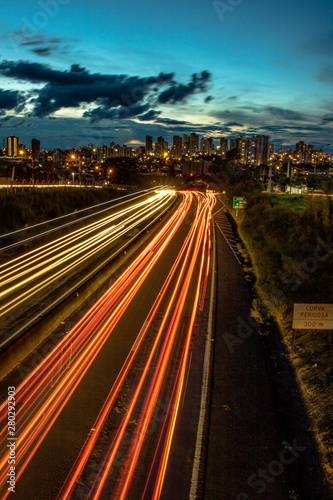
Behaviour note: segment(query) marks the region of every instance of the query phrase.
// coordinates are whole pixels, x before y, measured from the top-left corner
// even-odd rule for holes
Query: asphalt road
[[[38,499],[55,499],[74,462],[76,457],[92,427],[101,408],[108,395],[110,388],[116,379],[131,348],[174,262],[194,220],[195,202],[168,247],[151,270],[147,279],[142,283],[138,293],[131,300],[125,313],[119,319],[113,330],[87,372],[65,406],[29,463],[22,476],[18,481],[15,495],[17,499],[31,500]],[[72,360],[64,357],[64,361],[60,360],[64,373],[71,366]],[[108,434],[112,429],[112,421],[104,433]],[[118,401],[120,411],[126,411]],[[164,401],[158,403],[165,409]],[[167,402],[169,396],[168,390],[165,396]],[[51,378],[50,389],[55,379]],[[139,365],[138,370],[142,369]],[[175,353],[177,358],[177,349]]]
[[[9,332],[13,333],[22,329],[27,322],[38,315],[46,306],[52,306],[55,300],[71,287],[75,288],[76,283],[85,278],[94,268],[111,258],[118,248],[129,241],[166,207],[165,202],[175,200],[171,196],[158,199],[158,195],[152,192],[148,198],[145,194],[137,200],[126,203],[122,206],[108,210],[99,215],[91,218],[86,222],[69,226],[66,233],[60,236],[56,231],[53,241],[44,242],[45,237],[32,241],[33,247],[27,251],[25,244],[14,249],[17,255],[13,258],[9,257],[0,269],[2,276],[0,326],[0,340],[6,340]]]

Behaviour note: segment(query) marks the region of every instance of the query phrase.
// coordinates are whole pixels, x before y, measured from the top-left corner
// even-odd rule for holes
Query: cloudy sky
[[[148,133],[156,139],[160,134],[171,142],[173,136],[193,131],[202,136],[229,137],[242,134],[246,137],[256,133],[269,135],[276,146],[288,147],[301,139],[331,152],[333,120],[333,27],[333,4],[331,0],[281,0],[277,2],[268,0],[172,0],[164,2],[152,0],[14,0],[8,9],[2,9],[0,48],[0,124],[3,138],[14,134],[29,147],[32,136],[41,140],[42,149],[77,147],[92,142],[96,145],[112,142],[139,145]]]

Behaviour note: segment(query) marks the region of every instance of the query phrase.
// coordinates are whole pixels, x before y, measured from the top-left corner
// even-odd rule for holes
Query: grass
[[[239,233],[246,248],[241,253],[249,252],[246,261],[246,273],[251,262],[256,280],[256,288],[259,299],[253,305],[253,312],[257,315],[256,320],[260,322],[260,311],[262,307],[273,316],[279,325],[290,352],[290,358],[296,369],[304,395],[310,409],[310,414],[320,446],[324,466],[329,482],[333,485],[333,372],[332,359],[333,331],[297,330],[295,334],[294,352],[292,352],[293,335],[292,324],[293,302],[332,303],[332,282],[333,254],[327,255],[325,262],[317,262],[314,271],[303,272],[309,260],[313,263],[318,236],[325,241],[332,233],[333,211],[332,202],[324,199],[308,199],[311,197],[270,195],[266,196],[256,195],[255,199],[250,196],[247,208],[239,213],[237,218],[231,209],[238,226]],[[283,278],[285,272],[290,273],[287,280]]]
[[[269,195],[274,205],[281,206],[285,206],[292,209],[297,211],[302,210],[304,210],[308,204],[308,197],[306,196],[300,195],[282,194],[280,195],[276,194],[273,194]]]
[[[29,188],[29,190],[24,190],[18,189],[16,193],[11,193],[7,194],[5,190],[0,190],[0,233],[3,234],[23,228],[35,224],[56,218],[60,216],[129,194],[127,191],[121,191],[113,189],[97,189],[85,188],[79,189],[73,188],[45,189]]]

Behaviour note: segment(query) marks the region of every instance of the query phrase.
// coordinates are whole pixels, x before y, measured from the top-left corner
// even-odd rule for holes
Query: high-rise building
[[[190,135],[189,142],[189,151],[188,151],[190,156],[195,156],[198,154],[199,148],[199,136],[196,134],[192,132]]]
[[[268,136],[260,135],[254,135],[253,137],[247,140],[247,163],[253,164],[255,165],[266,164],[274,151],[274,145],[270,143]]]
[[[207,147],[208,151],[207,151],[209,155],[210,155],[214,154],[215,150],[214,152],[214,139],[213,137],[209,137],[207,140]]]
[[[104,145],[97,148],[97,153],[96,151],[97,157],[97,161],[102,162],[104,162],[106,158],[109,158],[110,156],[110,148],[108,148],[104,143]]]
[[[8,137],[7,138],[7,156],[12,156],[17,157],[18,155],[18,145],[19,141],[18,137],[12,136]]]
[[[305,153],[308,149],[307,143],[306,145],[303,141],[298,142],[300,143],[296,143],[296,154],[300,152]]]
[[[146,156],[151,155],[153,152],[153,137],[148,135],[146,137],[146,148],[145,150]]]
[[[40,154],[40,141],[36,139],[32,139],[32,160],[34,161],[38,161]]]
[[[155,145],[155,152],[156,156],[164,156],[167,152],[168,154],[168,142],[164,140],[164,139],[161,135],[159,138],[158,136],[157,142]]]
[[[57,162],[61,162],[63,158],[63,151],[60,149],[58,148],[53,151],[53,161]]]
[[[314,151],[314,147],[310,145],[305,144],[303,141],[298,142],[300,143],[296,143],[295,155],[294,155],[296,159],[298,164],[306,163],[310,163],[311,161],[312,155]]]
[[[131,158],[133,157],[133,149],[132,147],[124,146],[123,149],[123,153],[124,157]]]
[[[179,136],[173,136],[172,156],[175,159],[180,159],[182,158],[183,148],[182,138]]]
[[[184,134],[183,137],[183,154],[186,155],[189,153],[189,146],[190,140],[188,135]]]
[[[244,139],[242,135],[230,140],[230,150],[233,149],[237,149],[240,156],[239,161],[240,163],[245,164],[246,164],[247,160],[247,141],[245,140]]]
[[[222,137],[220,140],[220,153],[222,157],[222,158],[226,158],[226,154],[228,150],[228,139]]]
[[[208,154],[208,140],[204,138],[201,138],[200,143],[200,152],[206,154]]]
[[[256,135],[252,137],[252,139],[255,144],[255,159],[254,163],[258,165],[263,164],[267,164],[270,154],[271,149],[270,146],[269,136],[260,135]]]

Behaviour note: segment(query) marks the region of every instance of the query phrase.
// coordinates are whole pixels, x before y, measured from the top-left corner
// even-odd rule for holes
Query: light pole
[[[79,162],[79,182],[80,188],[82,184],[81,179],[81,162],[80,158],[78,158],[76,154],[72,154],[71,157],[73,163]]]

